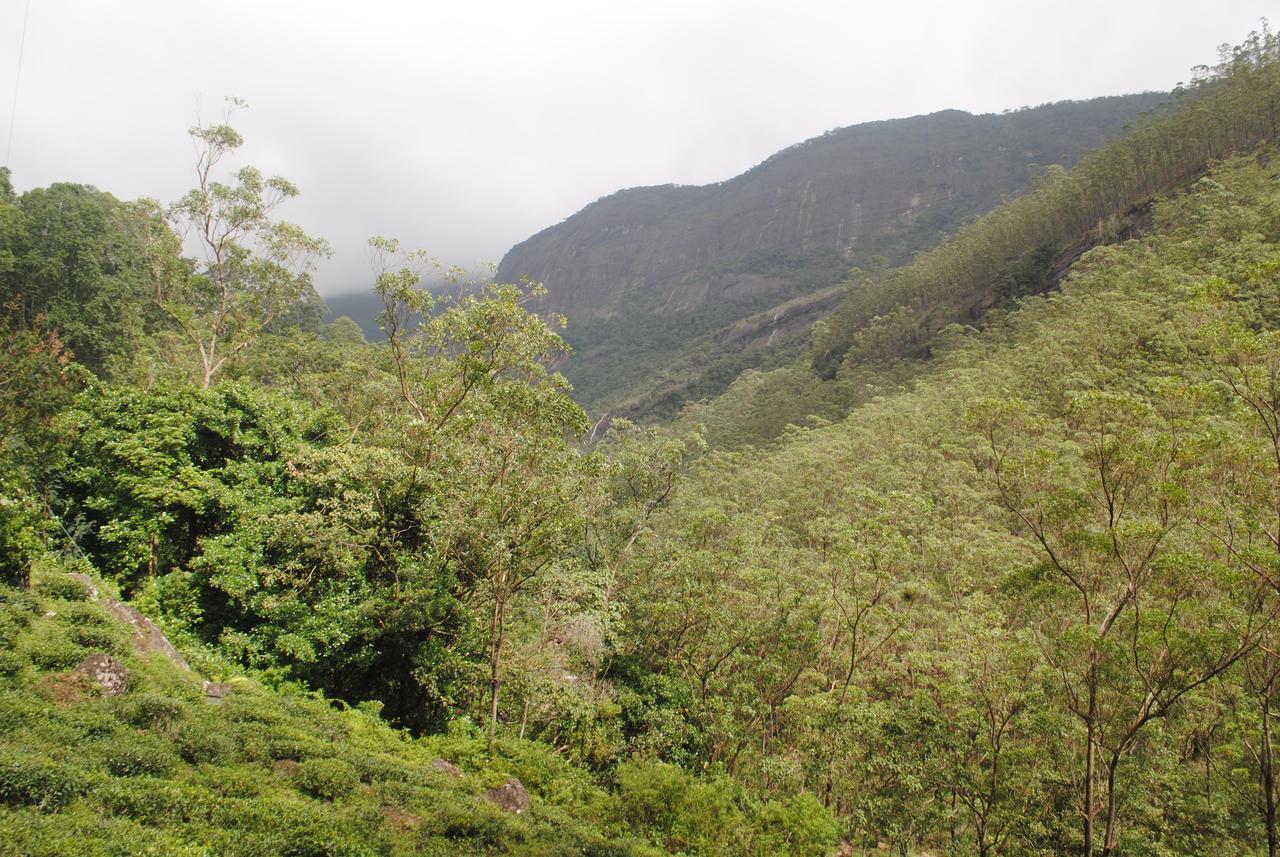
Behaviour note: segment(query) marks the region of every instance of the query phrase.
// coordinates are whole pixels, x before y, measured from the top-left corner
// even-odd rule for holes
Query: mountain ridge
[[[697,343],[706,334],[843,282],[851,268],[895,267],[942,240],[948,233],[1032,185],[1033,165],[1070,165],[1135,119],[1169,100],[1163,92],[1054,103],[1002,113],[973,114],[957,109],[841,127],[782,149],[736,177],[705,185],[652,185],[620,190],[591,202],[578,212],[514,245],[497,266],[498,281],[537,280],[549,289],[538,311],[564,314],[570,322],[566,336],[578,355],[563,367],[583,403],[599,411],[630,397]],[[694,363],[716,361],[717,353],[691,356]]]

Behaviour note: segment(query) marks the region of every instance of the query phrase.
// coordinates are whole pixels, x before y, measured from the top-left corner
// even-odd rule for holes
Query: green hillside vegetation
[[[699,780],[660,762],[634,762],[618,767],[607,788],[545,744],[505,737],[490,749],[482,732],[460,721],[446,734],[418,740],[388,726],[375,706],[338,707],[297,686],[273,690],[245,677],[230,681],[231,692],[216,705],[208,700],[198,677],[155,653],[140,657],[128,644],[129,630],[89,599],[82,586],[53,566],[37,570],[32,591],[0,587],[0,629],[6,645],[0,665],[0,824],[0,853],[35,855],[223,855],[529,854],[638,855],[668,853],[663,846],[731,847],[734,853],[772,854],[793,844],[799,853],[823,853],[819,846],[833,837],[832,821],[812,798],[766,803],[752,801],[726,777]],[[130,670],[128,693],[110,699],[65,671],[93,651],[120,657]],[[512,816],[482,796],[515,775],[533,795],[528,811]],[[215,669],[235,672],[227,662]]]
[[[934,333],[947,324],[972,320],[1000,301],[1042,291],[1052,283],[1053,262],[1083,242],[1102,241],[1120,234],[1137,210],[1156,194],[1202,173],[1208,163],[1248,149],[1274,136],[1280,109],[1274,99],[1280,73],[1272,61],[1270,40],[1260,36],[1242,46],[1225,50],[1219,66],[1199,69],[1191,85],[1179,92],[1179,109],[1152,113],[1120,140],[1088,154],[1071,171],[1049,168],[1041,175],[1036,191],[983,217],[961,230],[952,240],[886,276],[854,280],[846,303],[832,319],[815,364],[821,370],[833,370],[842,358],[912,356],[925,353]]]
[[[657,751],[669,702],[653,687],[614,685],[602,673],[619,617],[614,591],[621,563],[697,445],[618,425],[608,456],[577,448],[588,422],[549,366],[564,345],[557,333],[523,308],[529,289],[494,283],[464,297],[438,298],[418,286],[427,258],[388,239],[373,239],[386,340],[369,345],[351,321],[322,324],[309,270],[327,246],[276,216],[297,188],[248,167],[226,169],[242,140],[226,122],[194,128],[199,185],[174,205],[121,202],[92,188],[68,185],[16,194],[1,172],[3,337],[0,341],[0,630],[4,642],[0,678],[0,852],[24,854],[462,854],[826,853],[838,839],[833,814],[812,796],[760,797],[721,772],[675,766]],[[192,667],[135,651],[129,628],[94,604],[66,571],[80,572],[162,625]],[[106,655],[123,662],[131,676],[121,695],[79,672]],[[531,797],[526,812],[499,808],[481,796],[512,776]],[[198,229],[205,253],[182,258],[174,227]],[[202,693],[205,680],[227,681],[233,691],[215,707]],[[460,777],[438,769],[437,758],[459,765]]]
[[[1264,646],[1276,627],[1275,459],[1277,254],[1280,249],[1280,170],[1263,155],[1230,160],[1178,197],[1157,204],[1154,228],[1141,239],[1087,253],[1058,294],[1030,299],[985,333],[954,333],[911,389],[875,398],[839,422],[785,432],[767,454],[753,449],[709,457],[667,513],[627,589],[634,657],[692,684],[699,700],[697,719],[715,736],[707,753],[739,778],[813,792],[837,809],[853,842],[963,853],[1253,854],[1266,839],[1260,778],[1273,765],[1261,712],[1273,703],[1274,658]],[[1080,818],[1089,805],[1094,851],[1084,851]]]
[[[1274,733],[1280,675],[1280,153],[1271,124],[1280,93],[1280,40],[1263,30],[1199,76],[1178,107],[896,271],[851,286],[848,302],[808,340],[804,363],[742,375],[727,392],[660,428],[615,421],[600,439],[554,366],[565,350],[561,332],[530,312],[541,287],[493,283],[472,294],[440,298],[419,287],[430,260],[388,238],[372,239],[385,340],[368,344],[352,322],[321,323],[308,272],[326,245],[277,218],[294,186],[251,169],[208,173],[178,204],[124,203],[86,187],[56,186],[85,216],[82,243],[33,192],[0,187],[0,736],[0,854],[571,854],[1222,855],[1280,853],[1280,799]],[[80,327],[55,284],[61,265],[84,305],[134,307],[119,328]],[[199,163],[227,167],[241,140],[227,123],[193,129]],[[173,226],[204,228],[208,253],[183,259]],[[128,668],[127,680],[98,676],[106,656]],[[171,652],[139,623],[145,614],[177,645]],[[527,787],[528,806],[500,803]]]
[[[854,844],[891,843],[903,853],[1044,854],[1275,854],[1274,710],[1277,573],[1277,320],[1280,309],[1280,165],[1266,148],[1214,165],[1206,176],[1152,206],[1152,225],[1140,238],[1088,251],[1055,294],[1024,299],[979,331],[954,326],[933,337],[931,362],[914,366],[910,384],[885,387],[839,421],[788,429],[767,448],[709,456],[660,523],[625,594],[638,631],[632,656],[695,687],[699,722],[715,736],[707,753],[738,778],[816,793],[839,813]],[[769,405],[809,397],[759,374],[739,381],[742,398],[707,409],[724,419],[746,400],[758,407],[739,419],[777,420]]]

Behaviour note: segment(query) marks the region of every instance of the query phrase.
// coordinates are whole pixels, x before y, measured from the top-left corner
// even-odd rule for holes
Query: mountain
[[[578,354],[565,368],[580,400],[596,410],[612,406],[652,383],[654,374],[688,358],[694,371],[744,347],[742,337],[728,334],[699,339],[765,312],[780,329],[768,324],[747,345],[776,344],[780,334],[804,328],[833,302],[811,301],[806,311],[770,312],[773,308],[842,283],[851,267],[878,268],[898,265],[1029,185],[1036,165],[1070,165],[1142,113],[1168,100],[1166,93],[1147,93],[1052,104],[998,114],[973,115],[957,110],[841,128],[783,150],[740,176],[712,185],[640,187],[615,192],[513,247],[498,265],[498,281],[515,281],[524,276],[546,283],[549,293],[541,308],[568,316],[568,337]],[[710,388],[721,388],[752,361],[737,359]]]

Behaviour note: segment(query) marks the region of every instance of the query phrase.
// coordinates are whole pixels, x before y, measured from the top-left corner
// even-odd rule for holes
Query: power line
[[[23,59],[25,48],[25,42],[31,2],[27,0],[25,8],[18,58],[18,63],[12,100],[10,123],[5,161],[6,169],[10,164],[12,147],[15,125]]]

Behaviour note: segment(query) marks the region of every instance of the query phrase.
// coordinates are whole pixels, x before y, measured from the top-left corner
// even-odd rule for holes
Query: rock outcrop
[[[149,619],[133,607],[103,595],[90,577],[79,572],[68,575],[84,585],[91,599],[98,602],[115,618],[129,625],[133,632],[132,640],[135,650],[141,653],[157,652],[170,659],[184,669],[190,669],[189,665],[163,632]]]
[[[530,795],[521,782],[516,777],[509,777],[503,784],[487,791],[483,794],[483,798],[507,812],[518,815],[525,811],[530,803]]]
[[[117,696],[127,692],[129,683],[129,671],[122,663],[109,655],[101,653],[90,656],[79,663],[72,672],[74,676],[90,685],[95,686],[106,696]]]

